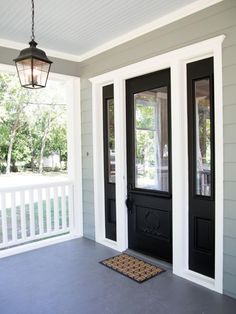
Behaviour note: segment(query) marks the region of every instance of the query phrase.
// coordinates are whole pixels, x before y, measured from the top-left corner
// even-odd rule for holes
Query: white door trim
[[[226,36],[222,35],[145,60],[95,77],[91,78],[92,88],[93,132],[94,191],[95,213],[95,238],[97,242],[120,251],[127,249],[128,245],[127,210],[125,204],[127,191],[126,156],[126,135],[125,80],[137,76],[167,68],[171,68],[171,92],[172,114],[172,152],[174,156],[172,162],[173,238],[173,272],[178,275],[215,291],[222,293],[223,275],[223,136],[222,79],[222,42]],[[215,123],[217,127],[215,131],[215,213],[216,217],[215,224],[215,280],[189,270],[188,265],[188,173],[187,126],[187,104],[186,63],[209,57],[214,56]],[[115,123],[116,165],[116,196],[117,242],[105,238],[104,176],[103,139],[102,87],[114,83]]]

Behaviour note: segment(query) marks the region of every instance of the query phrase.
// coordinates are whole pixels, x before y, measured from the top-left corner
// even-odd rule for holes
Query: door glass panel
[[[196,194],[203,196],[211,196],[211,132],[211,119],[210,86],[210,81],[207,77],[206,79],[197,80],[194,82],[195,92],[195,127],[196,141],[195,145],[196,149]]]
[[[108,144],[108,169],[109,183],[115,183],[115,137],[114,118],[114,100],[113,98],[107,100],[107,115],[108,141],[107,146]]]
[[[168,144],[168,97],[167,86],[134,94],[135,124],[135,187],[138,188],[148,189],[168,192],[169,188]]]

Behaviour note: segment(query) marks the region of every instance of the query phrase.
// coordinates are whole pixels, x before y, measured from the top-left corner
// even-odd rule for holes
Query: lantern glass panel
[[[21,85],[27,85],[31,84],[32,80],[31,73],[31,58],[27,59],[26,59],[19,61],[17,61],[16,64],[20,80]]]
[[[46,86],[47,79],[50,67],[50,64],[43,61],[37,59],[33,59],[33,85],[44,86]]]

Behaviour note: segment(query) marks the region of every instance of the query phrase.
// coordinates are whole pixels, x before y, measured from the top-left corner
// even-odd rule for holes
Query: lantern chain
[[[31,38],[34,42],[35,39],[34,28],[34,0],[31,0],[32,6],[32,34]]]

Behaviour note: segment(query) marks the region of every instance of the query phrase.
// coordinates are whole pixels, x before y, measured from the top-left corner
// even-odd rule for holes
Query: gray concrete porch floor
[[[0,314],[109,314],[118,313],[137,314],[141,313],[172,314],[209,314],[236,314],[236,300],[229,297],[218,294],[173,275],[170,269],[160,275],[141,284],[135,282],[99,264],[101,260],[117,254],[117,252],[87,239],[77,239],[9,257],[0,260]]]

